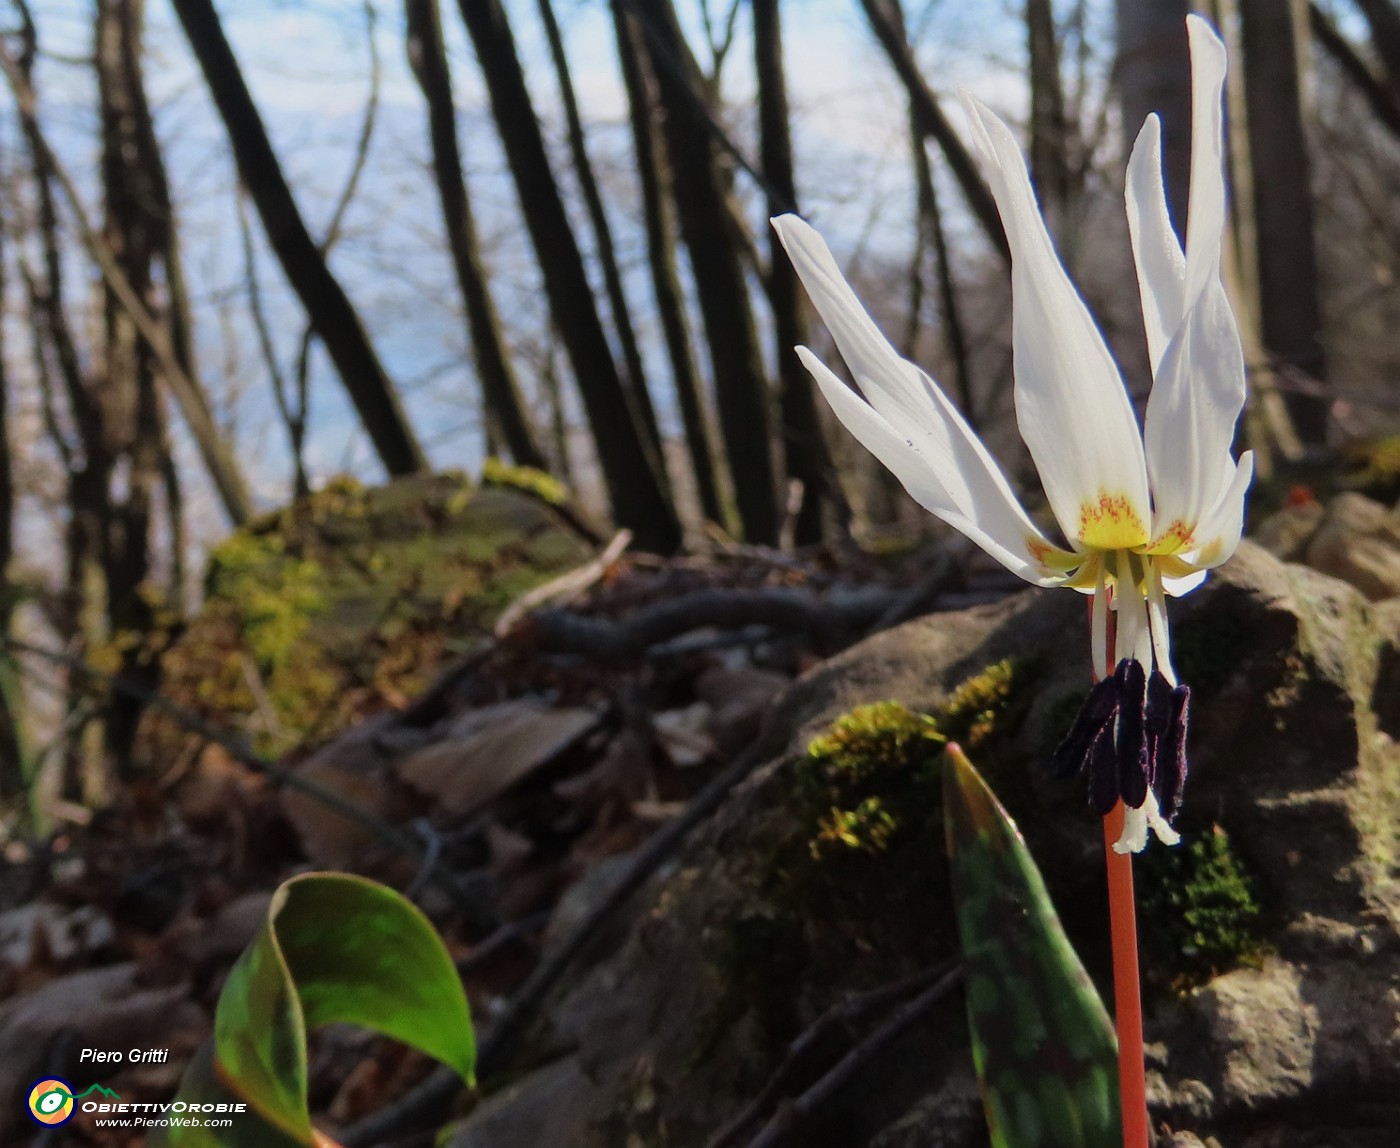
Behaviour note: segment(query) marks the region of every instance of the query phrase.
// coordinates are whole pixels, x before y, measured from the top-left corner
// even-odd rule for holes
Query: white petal
[[[938,449],[934,436],[915,431],[913,436],[902,433],[868,403],[861,399],[804,346],[796,350],[838,418],[853,435],[887,467],[917,502],[961,532],[1022,579],[1038,585],[1057,585],[1065,576],[1048,571],[1030,550],[1033,543],[1042,554],[1059,553],[1041,534],[1014,499],[1006,500],[1000,487],[985,476],[956,475],[959,485],[972,492],[971,504],[964,506],[951,496],[942,476],[954,467],[946,455],[937,460],[923,449],[926,444]]]
[[[1254,453],[1247,450],[1240,458],[1226,489],[1216,505],[1202,520],[1196,532],[1198,548],[1182,557],[1188,564],[1202,570],[1217,567],[1228,559],[1236,550],[1243,532],[1246,493],[1254,474]]]
[[[1161,128],[1157,115],[1149,115],[1134,144],[1127,169],[1125,195],[1130,235],[1136,267],[1152,372],[1156,374],[1171,337],[1180,324],[1185,308],[1185,258],[1168,213],[1161,159]]]
[[[1222,96],[1227,68],[1225,47],[1210,25],[1199,16],[1187,16],[1191,64],[1192,98],[1192,133],[1189,201],[1186,243],[1185,299],[1188,311],[1193,301],[1218,274],[1223,231],[1225,224],[1224,122]]]
[[[1198,588],[1207,579],[1208,571],[1204,569],[1199,569],[1189,574],[1178,576],[1171,576],[1163,575],[1161,579],[1163,590],[1168,596],[1179,597],[1191,592]]]
[[[924,384],[924,376],[917,367],[900,356],[877,327],[841,273],[825,241],[815,229],[795,215],[788,214],[770,220],[813,303],[831,333],[860,390],[876,410],[898,428],[911,423],[930,430],[944,421]]]
[[[821,235],[794,215],[785,215],[771,221],[813,301],[869,403],[862,403],[809,352],[799,347],[797,352],[829,397],[833,384],[840,389],[831,405],[859,438],[860,433],[841,411],[850,411],[852,400],[867,410],[872,407],[898,439],[912,440],[943,494],[934,506],[906,483],[914,498],[974,539],[983,537],[1011,558],[993,554],[1023,577],[1036,582],[1043,575],[1059,579],[1029,555],[1028,539],[1042,555],[1067,554],[1054,548],[1027,516],[998,465],[955,406],[931,378],[897,353],[869,316],[842,275]],[[1016,569],[1016,564],[1035,566],[1031,576]],[[867,442],[867,447],[885,462],[879,450]],[[865,419],[865,413],[857,409],[852,417]],[[887,462],[888,467],[904,480],[897,467]],[[955,514],[966,526],[953,521]]]
[[[1245,368],[1239,333],[1219,276],[1213,276],[1170,342],[1162,358],[1146,412],[1144,438],[1154,500],[1153,542],[1174,534],[1182,540],[1191,536],[1201,517],[1213,508],[1232,472],[1230,449],[1245,398]]]
[[[983,105],[965,92],[962,97],[972,128],[973,141],[1000,212],[1013,257],[1013,342],[1016,408],[1020,430],[1038,468],[1049,502],[1067,537],[1107,549],[1134,545],[1133,536],[1146,534],[1150,524],[1147,476],[1139,429],[1120,374],[1084,302],[1064,271],[1040,216],[1023,157],[1008,127]],[[1111,531],[1096,530],[1084,518],[1086,509],[1096,512],[1101,524],[1107,511]]]

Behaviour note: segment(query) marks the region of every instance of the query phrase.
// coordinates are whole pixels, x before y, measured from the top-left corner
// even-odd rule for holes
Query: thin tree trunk
[[[466,312],[473,356],[481,389],[489,440],[501,441],[517,464],[549,469],[528,421],[485,269],[460,156],[452,83],[443,37],[438,0],[405,0],[409,60],[427,103],[434,172],[443,214],[444,226]]]
[[[1308,154],[1303,118],[1302,93],[1297,36],[1306,27],[1301,3],[1275,0],[1239,0],[1250,152],[1252,160],[1256,246],[1263,344],[1275,368],[1287,374],[1290,367],[1312,380],[1325,381],[1326,371]],[[1329,403],[1325,395],[1287,391],[1284,397],[1298,435],[1305,447],[1322,447],[1326,443]]]
[[[1169,213],[1177,233],[1184,236],[1189,186],[1191,109],[1190,104],[1189,56],[1186,26],[1188,0],[1117,0],[1117,29],[1118,55],[1116,69],[1126,142],[1130,146],[1149,113],[1158,112],[1162,122],[1162,156]]]
[[[212,0],[173,0],[174,7],[196,56],[229,135],[242,180],[260,214],[270,242],[340,376],[381,461],[392,476],[427,470],[427,461],[409,423],[393,383],[385,371],[354,308],[314,242],[295,203],[258,112],[222,28]]]
[[[1360,9],[1368,24],[1372,45],[1390,79],[1392,87],[1400,88],[1400,11],[1391,0],[1354,0],[1356,8]]]
[[[707,520],[722,525],[724,518],[715,471],[715,457],[701,383],[695,364],[685,312],[684,294],[675,260],[674,223],[670,207],[665,143],[658,125],[659,106],[655,80],[637,21],[615,3],[612,7],[622,77],[626,86],[648,249],[648,262],[702,514]]]
[[[1394,79],[1388,68],[1382,76],[1361,55],[1326,13],[1314,3],[1308,5],[1311,32],[1317,41],[1364,97],[1382,123],[1395,135],[1400,136],[1400,80]]]
[[[994,248],[1009,262],[1010,252],[996,204],[981,176],[975,160],[955,132],[918,68],[902,19],[886,0],[860,0],[875,34],[906,90],[924,135],[933,139],[938,144],[968,204]]]
[[[547,296],[586,409],[613,509],[619,524],[632,530],[641,548],[670,553],[681,544],[681,530],[663,480],[646,448],[644,420],[622,382],[589,287],[583,261],[550,166],[511,30],[500,0],[460,0],[459,7],[485,78],[494,115],[543,276]]]
[[[1044,210],[1056,214],[1064,211],[1070,196],[1070,178],[1067,151],[1068,133],[1054,14],[1051,0],[1026,0],[1031,107],[1030,134],[1030,167]]]
[[[616,256],[615,246],[602,197],[586,148],[586,140],[563,41],[551,0],[538,0],[538,6],[547,37],[565,114],[570,152],[593,230],[607,294],[629,384],[660,473],[664,479],[665,471],[661,436],[647,384],[647,376],[635,334]]]
[[[121,298],[109,286],[104,294],[104,376],[97,401],[103,412],[104,470],[94,474],[93,505],[102,509],[100,563],[106,607],[105,629],[110,636],[137,639],[123,644],[122,675],[154,690],[158,672],[140,640],[154,627],[154,609],[144,586],[152,570],[153,501],[161,476],[166,439],[155,357]],[[152,315],[158,313],[154,273],[170,222],[159,170],[149,163],[154,135],[144,91],[141,60],[145,0],[98,0],[95,45],[101,118],[101,165],[105,212],[103,237],[133,291]],[[127,694],[112,694],[106,704],[105,739],[108,760],[121,777],[129,772],[131,751],[143,706]],[[114,488],[115,468],[120,464],[126,474],[119,490]]]
[[[0,323],[0,641],[11,635],[15,605],[14,589],[10,581],[10,566],[14,553],[15,499],[12,446],[9,424],[10,389],[4,325]],[[18,664],[11,651],[0,648],[0,799],[12,799],[24,793],[27,783],[21,737],[22,687]],[[5,227],[0,225],[0,302],[5,299],[6,274]],[[7,217],[9,203],[3,205]]]
[[[794,541],[799,545],[820,543],[822,536],[822,496],[836,503],[841,501],[814,400],[812,380],[793,349],[805,341],[801,296],[795,272],[773,231],[769,229],[769,269],[766,285],[774,320],[775,357],[778,367],[785,472],[790,480],[802,483],[802,498],[794,526]],[[753,0],[752,11],[760,129],[760,155],[763,173],[770,192],[767,206],[770,217],[782,213],[784,203],[797,204],[782,44],[780,0]]]
[[[703,90],[703,77],[686,44],[671,0],[660,0],[647,6],[644,24],[656,69],[681,234],[686,244],[708,340],[719,418],[744,536],[751,543],[776,544],[780,525],[772,452],[767,381],[749,298],[742,255],[717,146],[697,97]]]

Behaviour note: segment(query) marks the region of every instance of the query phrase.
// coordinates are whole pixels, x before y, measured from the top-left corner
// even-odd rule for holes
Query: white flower
[[[1108,682],[1122,660],[1136,661],[1174,687],[1164,598],[1192,590],[1236,549],[1242,531],[1245,495],[1253,473],[1252,452],[1233,460],[1230,449],[1246,391],[1240,336],[1219,274],[1225,211],[1222,91],[1226,65],[1224,47],[1204,20],[1189,17],[1193,111],[1189,212],[1184,252],[1169,221],[1161,172],[1160,123],[1150,116],[1135,143],[1127,169],[1126,204],[1154,382],[1141,432],[1118,368],[1080,295],[1063,269],[1041,216],[1023,157],[1008,126],[975,98],[962,94],[978,157],[998,205],[1012,254],[1014,392],[1017,421],[1067,545],[1056,545],[1031,521],[996,462],[937,384],[890,346],[855,296],[818,233],[794,215],[781,216],[772,223],[865,398],[849,388],[805,347],[796,350],[840,420],[928,510],[965,534],[1014,573],[1037,586],[1066,586],[1093,594],[1092,645],[1096,676]],[[1119,851],[1141,850],[1150,827],[1169,844],[1178,839],[1157,805],[1161,787],[1149,778],[1146,797],[1128,809]],[[1118,611],[1115,648],[1107,649],[1109,597]]]

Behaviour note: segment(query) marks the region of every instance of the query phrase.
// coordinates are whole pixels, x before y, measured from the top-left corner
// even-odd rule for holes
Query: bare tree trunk
[[[471,347],[481,388],[489,439],[503,443],[516,464],[549,469],[528,421],[483,262],[460,155],[451,77],[443,38],[438,0],[405,0],[409,59],[428,106],[430,138],[434,169],[448,243],[466,310]]]
[[[1360,9],[1368,24],[1372,45],[1390,79],[1392,88],[1400,88],[1400,10],[1392,0],[1354,0],[1355,6]]]
[[[919,71],[898,6],[887,0],[860,0],[871,26],[905,88],[924,135],[933,138],[943,153],[963,195],[993,247],[1009,262],[1010,251],[995,202],[982,179],[975,160],[952,128],[932,91]]]
[[[1056,214],[1063,211],[1070,197],[1071,185],[1067,151],[1068,133],[1054,13],[1051,0],[1026,0],[1031,107],[1030,138],[1030,167],[1044,210]]]
[[[1189,9],[1187,0],[1117,0],[1117,27],[1118,57],[1116,66],[1125,135],[1130,146],[1149,113],[1157,112],[1162,119],[1162,156],[1169,211],[1177,233],[1184,236],[1189,186],[1191,105],[1190,101],[1189,53],[1185,20]]]
[[[1243,61],[1252,172],[1262,339],[1274,367],[1286,376],[1291,369],[1312,380],[1325,381],[1326,371],[1308,156],[1303,117],[1298,41],[1300,31],[1305,34],[1305,10],[1296,0],[1239,0],[1244,57]],[[1307,447],[1323,447],[1326,442],[1329,402],[1326,396],[1289,390],[1284,399],[1301,442]]]
[[[701,101],[705,81],[685,41],[671,0],[659,0],[646,6],[642,24],[658,81],[680,229],[687,248],[708,340],[719,419],[745,539],[770,545],[777,542],[780,524],[772,452],[767,381],[748,293],[740,241],[718,148]]]
[[[550,0],[538,0],[538,8],[545,28],[565,115],[571,156],[594,233],[606,291],[632,397],[641,416],[659,475],[666,478],[661,436],[647,384],[647,377],[633,327],[619,268],[612,233],[599,187],[587,152],[585,134],[574,90],[562,36]]]
[[[658,125],[659,105],[655,80],[637,22],[616,3],[612,6],[620,65],[627,92],[648,248],[649,267],[702,513],[708,521],[723,525],[724,518],[715,471],[715,456],[701,384],[695,364],[685,312],[684,294],[675,260],[674,232],[667,182],[669,167],[665,157],[665,143]]]
[[[10,386],[4,335],[4,324],[0,324],[0,643],[10,637],[15,607],[15,592],[10,579],[10,566],[14,555],[15,497],[12,445],[9,423]],[[18,663],[9,649],[0,647],[0,799],[11,799],[25,792],[27,782],[21,737],[20,715],[23,711]],[[5,228],[0,225],[0,302],[5,299],[6,273]],[[9,204],[3,204],[7,216]]]
[[[1378,118],[1394,134],[1400,137],[1400,88],[1399,83],[1388,69],[1382,75],[1364,58],[1344,35],[1330,17],[1314,3],[1309,3],[1308,10],[1311,32],[1319,44],[1342,70],[1366,100]]]
[[[337,370],[383,465],[392,476],[427,470],[427,461],[409,423],[393,383],[386,373],[351,302],[331,272],[311,236],[293,198],[211,0],[174,0],[174,6],[226,127],[242,179],[259,212],[271,244]]]
[[[643,416],[622,383],[589,287],[583,261],[550,166],[511,30],[500,0],[460,0],[459,6],[485,78],[494,115],[543,276],[550,306],[583,398],[613,509],[619,524],[632,530],[640,547],[660,552],[671,552],[680,545],[682,533],[663,480],[646,447]]]
[[[801,296],[794,268],[770,228],[767,290],[774,319],[775,357],[778,365],[785,472],[790,480],[802,483],[802,497],[794,528],[794,541],[799,545],[820,543],[822,536],[822,496],[838,505],[843,500],[833,479],[833,467],[820,424],[810,376],[797,357],[794,348],[805,341]],[[782,45],[780,0],[753,0],[752,9],[759,110],[761,166],[769,192],[767,207],[770,216],[782,213],[785,204],[797,204]]]
[[[146,583],[152,569],[153,499],[161,477],[166,439],[155,357],[125,306],[109,286],[104,295],[105,348],[102,384],[96,393],[103,421],[103,469],[93,475],[92,506],[101,533],[100,562],[106,605],[105,628],[110,636],[123,638],[122,676],[154,689],[159,671],[141,639],[151,631],[155,614]],[[154,272],[171,224],[162,168],[151,166],[154,138],[141,70],[144,0],[98,0],[95,49],[101,117],[102,175],[105,209],[103,236],[130,285],[151,313],[160,314]],[[121,776],[130,770],[130,753],[143,706],[128,694],[114,694],[108,699],[105,726],[106,754]],[[113,487],[118,464],[125,472],[119,489]]]

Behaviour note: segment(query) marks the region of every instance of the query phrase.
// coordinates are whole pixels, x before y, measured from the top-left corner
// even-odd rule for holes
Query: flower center
[[[1146,544],[1150,537],[1148,530],[1125,495],[1101,492],[1096,500],[1086,500],[1080,507],[1078,537],[1080,542],[1091,549],[1102,550],[1134,550]]]

